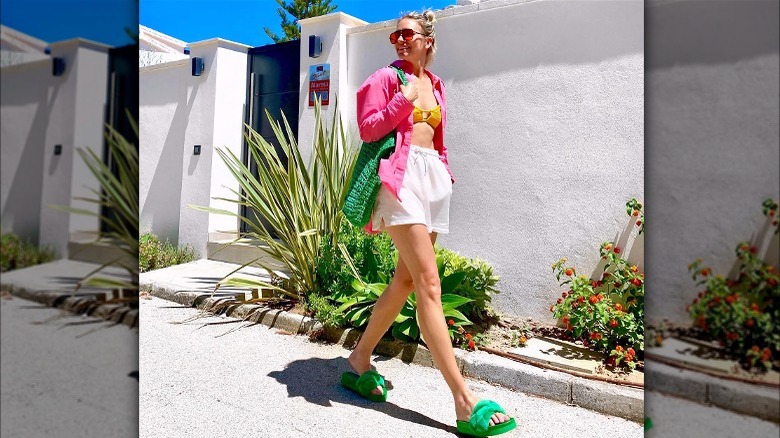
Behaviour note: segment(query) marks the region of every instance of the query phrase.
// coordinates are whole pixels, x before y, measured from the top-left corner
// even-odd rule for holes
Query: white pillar
[[[332,121],[335,104],[338,96],[342,112],[345,99],[339,95],[339,90],[348,90],[347,77],[347,49],[346,45],[347,29],[352,27],[366,25],[367,22],[343,13],[339,12],[300,20],[301,30],[301,49],[300,76],[301,80],[300,107],[298,131],[298,143],[304,157],[310,157],[314,132],[314,107],[309,107],[309,72],[310,66],[320,64],[330,64],[330,105],[323,108],[323,115],[327,122]],[[322,44],[322,51],[320,56],[316,58],[309,57],[309,35],[315,35],[320,37]]]

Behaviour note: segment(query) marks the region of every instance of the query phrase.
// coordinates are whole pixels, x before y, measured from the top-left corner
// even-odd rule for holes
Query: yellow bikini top
[[[430,110],[423,110],[420,108],[415,106],[413,113],[413,123],[423,122],[427,122],[431,127],[436,128],[440,124],[441,120],[441,110],[439,105]]]

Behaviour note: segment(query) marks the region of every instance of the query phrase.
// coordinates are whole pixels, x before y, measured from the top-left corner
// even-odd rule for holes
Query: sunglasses
[[[411,41],[414,37],[415,34],[425,35],[424,33],[418,32],[412,29],[405,29],[397,30],[391,33],[389,37],[391,44],[396,44],[400,36],[406,41]]]

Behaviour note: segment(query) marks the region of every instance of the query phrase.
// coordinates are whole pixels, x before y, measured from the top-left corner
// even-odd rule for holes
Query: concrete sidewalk
[[[379,356],[374,361],[377,368],[393,385],[386,403],[372,403],[340,386],[339,376],[347,367],[348,350],[338,345],[311,342],[306,336],[295,336],[257,324],[239,329],[241,321],[224,315],[191,319],[201,313],[196,309],[155,298],[141,300],[139,415],[139,432],[144,438],[201,437],[398,437],[431,438],[455,436],[455,413],[451,395],[440,373],[432,368]],[[478,397],[498,401],[516,420],[519,427],[503,437],[642,437],[642,424],[470,379],[468,384]]]
[[[138,437],[138,329],[95,318],[74,314],[14,296],[5,296],[0,301],[1,388],[0,417],[0,437],[15,437],[60,438],[67,437],[98,438],[112,437],[123,438]]]
[[[644,390],[576,377],[566,373],[543,369],[480,351],[474,352],[456,350],[456,359],[464,375],[500,385],[513,390],[584,408],[637,422],[644,421]],[[248,290],[239,288],[221,289],[212,297],[215,283],[241,265],[207,260],[199,260],[194,262],[145,273],[140,276],[141,289],[150,291],[151,295],[186,306],[206,309]],[[247,324],[258,323],[293,333],[303,334],[321,328],[318,322],[306,317],[277,310],[268,310],[256,305],[233,305],[227,311],[232,318],[247,319]],[[386,357],[399,358],[402,362],[434,367],[429,351],[423,346],[383,340],[375,351]],[[343,347],[351,348],[359,335],[357,330],[346,330],[329,334],[330,340]],[[262,270],[251,268],[241,275],[257,278],[266,278]]]

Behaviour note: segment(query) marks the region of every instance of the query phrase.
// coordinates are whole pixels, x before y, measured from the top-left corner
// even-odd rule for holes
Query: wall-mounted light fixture
[[[65,67],[65,62],[64,58],[59,57],[56,57],[52,58],[52,72],[53,76],[60,76],[64,73]]]
[[[58,144],[54,146],[54,155],[57,156],[61,155],[62,153],[62,145]]]
[[[309,57],[316,58],[320,56],[322,51],[322,46],[321,37],[314,35],[309,35]]]
[[[193,57],[192,60],[192,76],[201,76],[204,70],[204,65],[203,58],[199,57]]]
[[[194,155],[200,155],[201,153],[201,145],[194,145],[193,154]]]
[[[48,55],[51,54],[51,48],[49,47],[45,47],[44,49],[44,53]]]
[[[184,47],[183,52],[185,55],[189,55],[190,53],[190,48],[188,47]]]

